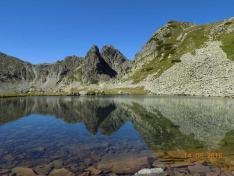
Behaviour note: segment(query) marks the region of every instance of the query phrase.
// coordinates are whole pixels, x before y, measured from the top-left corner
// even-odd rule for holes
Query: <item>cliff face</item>
[[[111,78],[116,77],[117,73],[114,69],[112,69],[110,65],[108,65],[101,55],[97,46],[93,46],[88,52],[85,58],[83,70],[83,74],[82,76],[84,81],[90,83],[96,83],[99,81],[107,81]]]
[[[108,65],[115,70],[117,74],[115,75],[119,78],[125,74],[127,73],[131,66],[131,64],[125,56],[119,51],[112,46],[110,45],[106,45],[102,48],[101,53],[101,54],[103,58]]]
[[[0,92],[9,91],[36,90],[49,91],[47,90],[62,91],[92,85],[91,88],[102,89],[103,85],[107,88],[120,87],[124,88],[129,87],[143,87],[148,91],[154,94],[179,94],[211,96],[234,96],[233,82],[234,70],[234,18],[215,23],[203,25],[197,25],[187,22],[170,21],[164,26],[154,33],[142,49],[136,55],[132,63],[119,51],[111,45],[104,46],[101,50],[96,46],[92,46],[84,58],[75,56],[66,57],[64,60],[51,64],[44,64],[34,65],[2,53],[0,55]]]
[[[25,62],[17,58],[10,56],[7,55],[3,53],[0,53],[0,82],[11,82],[27,80],[33,80],[34,77],[33,68],[32,64],[28,63]]]

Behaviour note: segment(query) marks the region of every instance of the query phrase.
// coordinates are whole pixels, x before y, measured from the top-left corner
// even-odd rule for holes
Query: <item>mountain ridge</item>
[[[234,83],[232,79],[234,68],[233,62],[234,58],[234,21],[233,17],[226,20],[210,24],[198,25],[188,22],[180,22],[172,20],[155,32],[138,53],[132,61],[128,60],[120,51],[111,45],[106,45],[99,49],[95,44],[90,48],[85,57],[71,56],[66,57],[61,61],[49,64],[32,64],[0,52],[0,92],[35,92],[78,92],[85,90],[86,92],[92,90],[101,92],[102,89],[127,88],[132,89],[142,87],[146,92],[156,94],[179,95],[224,96],[234,96],[233,87]]]

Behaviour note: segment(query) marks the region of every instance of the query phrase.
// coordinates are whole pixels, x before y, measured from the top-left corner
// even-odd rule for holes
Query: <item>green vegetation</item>
[[[144,79],[145,78],[150,74],[151,74],[155,73],[157,77],[158,76],[162,74],[164,70],[166,70],[172,66],[172,63],[170,59],[164,59],[160,61],[157,57],[148,63],[144,65],[145,66],[141,69],[136,71],[129,79],[133,80],[133,83],[137,83]]]
[[[100,89],[90,88],[86,87],[88,88],[73,88],[70,93],[66,92],[38,92],[20,93],[10,93],[0,94],[0,98],[17,97],[36,96],[69,96],[78,95],[79,92],[83,91],[87,92],[87,95],[106,95],[125,94],[138,95],[142,95],[146,94],[146,92],[143,87],[125,88],[118,88]]]
[[[83,69],[79,68],[73,71],[73,72],[69,74],[68,78],[68,82],[79,81],[81,82],[82,74],[82,70]]]
[[[232,21],[228,21],[223,25],[229,25],[233,23]]]
[[[208,33],[205,25],[203,26],[196,26],[185,29],[183,28],[189,27],[184,24],[185,23],[171,22],[167,28],[170,30],[170,35],[168,35],[164,36],[164,41],[162,42],[163,41],[157,39],[157,33],[149,42],[155,40],[157,44],[156,53],[158,54],[155,57],[152,55],[149,57],[154,57],[150,62],[146,63],[141,69],[136,71],[129,79],[134,81],[132,82],[137,83],[146,78],[149,75],[154,73],[156,78],[160,76],[164,71],[168,69],[176,63],[179,62],[182,55],[190,52],[192,55],[195,51],[195,49],[201,48],[208,39]],[[183,36],[182,39],[178,40],[177,39],[180,35]]]
[[[12,93],[0,94],[0,98],[4,98],[15,97],[19,97],[34,96],[67,96],[71,95],[69,93],[61,92],[32,92],[28,93]]]
[[[233,152],[234,144],[234,130],[232,130],[225,134],[225,138],[219,143],[220,147],[222,150],[223,151],[225,151],[225,153],[230,154],[231,152],[233,156],[234,150]]]
[[[75,88],[71,90],[72,94],[75,94],[80,92],[83,91],[87,92],[87,95],[93,95],[100,94],[107,95],[124,94],[138,95],[142,95],[146,94],[146,92],[143,87],[124,88],[113,88],[99,89],[91,88],[85,87],[87,88],[81,88],[79,89]]]
[[[221,142],[219,142],[219,150],[223,152],[224,157],[223,160],[224,165],[225,163],[226,170],[227,170],[231,171],[233,167],[231,166],[233,166],[234,156],[234,150],[233,152],[234,144],[234,130],[232,130],[228,132],[225,135],[225,136]]]
[[[221,47],[227,55],[228,59],[232,60],[233,62],[234,60],[234,32],[230,32],[232,33],[228,33],[221,36],[220,39],[222,43],[222,46]]]
[[[184,54],[188,52],[194,52],[195,50],[196,49],[201,48],[208,39],[208,32],[206,30],[205,26],[199,26],[201,27],[196,27],[187,32],[187,35],[183,42],[182,41],[177,49],[178,51],[178,55],[180,55]]]

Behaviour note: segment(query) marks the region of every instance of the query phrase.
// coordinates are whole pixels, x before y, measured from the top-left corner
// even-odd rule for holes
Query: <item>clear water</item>
[[[8,98],[0,99],[0,171],[6,169],[10,169],[21,166],[32,168],[52,163],[56,161],[64,168],[78,175],[86,171],[91,167],[97,167],[99,163],[110,160],[112,162],[119,161],[126,162],[127,167],[128,158],[140,158],[144,156],[155,158],[155,161],[151,167],[173,167],[177,164],[205,162],[214,167],[231,174],[234,170],[234,99],[214,98],[169,97],[125,96],[110,96],[108,97],[34,97]]]

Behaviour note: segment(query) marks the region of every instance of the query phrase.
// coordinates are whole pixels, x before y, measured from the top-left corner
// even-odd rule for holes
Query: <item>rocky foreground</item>
[[[100,49],[96,46],[92,46],[85,57],[69,56],[58,62],[51,64],[41,64],[35,65],[0,52],[0,95],[19,94],[27,94],[32,95],[37,94],[63,94],[67,95],[78,94],[138,94],[147,93],[151,94],[211,96],[234,97],[234,91],[233,87],[234,63],[234,17],[226,20],[214,23],[202,25],[197,25],[187,22],[170,21],[156,32],[147,42],[140,52],[138,52],[132,61],[128,60],[122,53],[111,45],[107,45]],[[140,91],[133,90],[135,88]]]
[[[59,161],[55,161],[46,165],[35,167],[37,168],[19,167],[14,168],[11,170],[6,169],[0,171],[1,176],[39,176],[37,175],[44,176],[102,176],[116,176],[120,175],[125,176],[133,176],[131,175],[140,176],[182,176],[188,175],[205,176],[233,176],[234,173],[230,173],[223,171],[217,167],[211,166],[205,162],[203,163],[195,163],[187,164],[189,163],[173,164],[165,168],[161,168],[157,167],[158,161],[156,161],[151,165],[148,158],[134,158],[134,160],[123,160],[113,162],[109,161],[109,163],[103,163],[97,166],[97,168],[93,167],[89,167],[87,170],[82,173],[76,174],[70,171],[63,167],[63,163]],[[148,168],[140,169],[143,167],[147,167]]]

